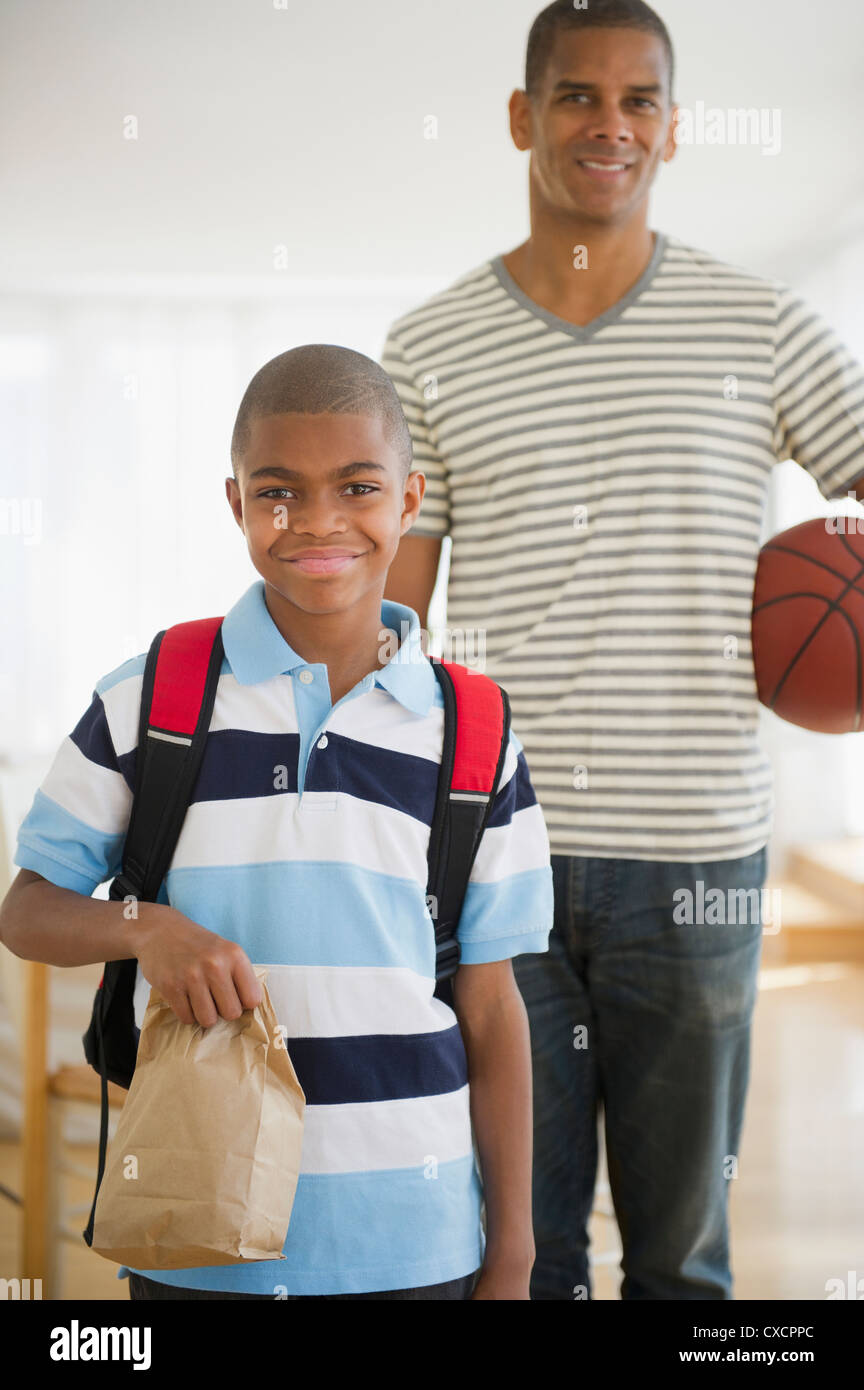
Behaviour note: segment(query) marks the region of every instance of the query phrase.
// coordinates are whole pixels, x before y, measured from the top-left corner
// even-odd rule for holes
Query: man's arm
[[[778,462],[791,458],[812,475],[826,500],[845,500],[850,493],[864,501],[864,369],[829,323],[789,286],[777,285],[773,391],[774,419],[773,451]]]
[[[441,538],[413,535],[409,532],[402,539],[388,573],[384,594],[386,599],[409,606],[418,613],[421,628],[426,629],[428,625],[428,608],[437,578],[441,551]]]
[[[531,1271],[535,1256],[532,1216],[532,1086],[530,1036],[526,1009],[514,977],[510,958],[485,964],[461,964],[453,980],[454,1010],[458,1019],[468,1059],[471,1117],[477,1144],[486,1205],[486,1250],[483,1266],[472,1296],[481,1300],[528,1300]]]
[[[388,333],[381,358],[381,364],[390,377],[399,397],[412,439],[413,459],[412,471],[421,470],[425,480],[423,496],[424,508],[419,521],[425,531],[440,533],[423,535],[412,531],[403,536],[388,574],[384,597],[392,601],[405,604],[417,612],[422,630],[428,628],[428,608],[437,578],[443,536],[450,533],[450,489],[448,468],[427,417],[427,402],[424,387],[433,371],[430,363],[408,359],[397,328],[393,326]]]

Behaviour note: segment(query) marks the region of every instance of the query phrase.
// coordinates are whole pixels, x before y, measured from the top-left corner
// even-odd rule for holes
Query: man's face
[[[399,456],[387,440],[379,417],[365,415],[284,413],[253,420],[249,445],[238,468],[238,480],[226,479],[226,492],[237,522],[243,529],[254,566],[269,585],[302,611],[321,614],[346,610],[372,591],[381,598],[387,573],[402,536],[416,518],[425,487],[425,476],[416,471],[402,484]]]
[[[647,200],[660,163],[674,156],[674,111],[669,101],[666,52],[659,38],[633,29],[590,29],[559,33],[534,100],[517,91],[511,99],[511,127],[517,148],[531,150],[531,176],[535,196],[552,209],[603,223],[626,223]],[[589,167],[592,160],[606,165],[603,169]]]

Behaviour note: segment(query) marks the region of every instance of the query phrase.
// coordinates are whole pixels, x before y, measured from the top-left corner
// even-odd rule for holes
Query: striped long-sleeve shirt
[[[586,326],[575,326],[534,303],[517,285],[498,256],[482,264],[392,325],[381,359],[400,395],[427,487],[415,534],[452,539],[447,608],[448,643],[485,643],[485,671],[507,688],[555,853],[664,860],[728,859],[755,852],[768,841],[772,804],[771,768],[758,740],[758,707],[750,638],[752,594],[768,476],[775,463],[792,457],[812,474],[826,498],[841,496],[864,471],[864,374],[828,324],[788,287],[729,265],[658,232],[652,257],[640,279],[618,303]]]

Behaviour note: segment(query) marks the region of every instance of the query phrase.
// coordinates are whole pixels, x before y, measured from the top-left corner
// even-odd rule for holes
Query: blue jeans
[[[750,1030],[761,950],[761,889],[766,875],[767,849],[740,859],[697,863],[659,862],[552,855],[556,913],[548,953],[517,956],[512,965],[530,1020],[534,1083],[534,1221],[537,1256],[530,1287],[532,1300],[591,1298],[587,1230],[596,1182],[598,1111],[602,1105],[610,1187],[623,1247],[621,1298],[630,1299],[708,1300],[733,1298],[728,1239],[728,1189],[735,1176],[749,1072]],[[711,906],[699,912],[703,894]]]

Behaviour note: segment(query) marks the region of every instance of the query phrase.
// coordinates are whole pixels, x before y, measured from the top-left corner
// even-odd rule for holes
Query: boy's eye
[[[291,489],[275,487],[260,492],[258,496],[262,498],[271,498],[279,494],[287,494]],[[357,483],[353,483],[346,486],[349,488],[362,488],[364,491],[358,495],[365,495],[370,492],[380,491],[381,490],[373,485]]]

